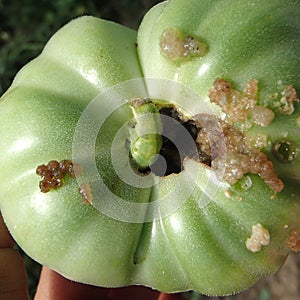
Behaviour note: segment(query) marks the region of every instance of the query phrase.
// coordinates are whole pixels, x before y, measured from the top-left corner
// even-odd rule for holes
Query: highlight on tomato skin
[[[6,224],[15,240],[29,256],[74,281],[105,287],[143,285],[165,293],[173,293],[192,290],[207,295],[230,295],[247,289],[262,278],[277,272],[289,254],[300,252],[300,195],[299,191],[300,145],[300,74],[299,69],[300,25],[299,21],[300,1],[238,1],[169,0],[153,7],[144,17],[137,32],[118,24],[90,16],[80,17],[65,25],[49,40],[41,54],[22,69],[0,101],[0,208]]]

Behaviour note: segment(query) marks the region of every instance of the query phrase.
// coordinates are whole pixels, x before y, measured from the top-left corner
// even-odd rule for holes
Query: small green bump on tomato
[[[293,142],[292,142],[287,139],[280,139],[276,141],[275,140],[272,151],[277,160],[285,163],[294,161],[296,158],[296,156],[297,152],[296,147]]]
[[[174,60],[189,58],[194,57],[200,57],[205,56],[208,52],[208,45],[194,36],[186,34],[181,33],[178,29],[173,28],[169,28],[164,30],[161,36],[160,47],[163,52],[169,59]]]

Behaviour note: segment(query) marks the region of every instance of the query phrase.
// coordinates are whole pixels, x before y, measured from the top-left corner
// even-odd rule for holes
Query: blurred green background
[[[43,0],[39,1],[29,0],[0,0],[0,95],[5,92],[10,85],[15,75],[22,66],[40,53],[48,39],[63,25],[75,17],[83,15],[92,15],[114,21],[130,27],[136,30],[146,11],[155,4],[162,1],[156,0],[104,0],[100,1],[92,0],[57,0],[49,1]],[[300,298],[276,296],[271,296],[270,287],[275,285],[282,284],[280,277],[273,277],[257,284],[255,287],[246,292],[236,296],[220,297],[213,297],[208,299],[221,299],[274,300],[295,300]],[[19,249],[23,255],[27,270],[29,281],[29,288],[31,299],[34,296],[41,267],[27,256]],[[209,298],[195,293],[191,292],[183,294],[186,299],[195,300],[200,300]],[[297,272],[296,279],[300,278]]]
[[[43,0],[39,1],[29,0],[0,0],[0,95],[9,87],[14,76],[19,69],[30,60],[39,54],[50,37],[62,26],[72,19],[79,16],[86,15],[91,15],[114,21],[135,29],[137,29],[142,17],[149,8],[161,1],[157,0],[103,0],[99,1],[93,0],[57,0],[49,1]]]

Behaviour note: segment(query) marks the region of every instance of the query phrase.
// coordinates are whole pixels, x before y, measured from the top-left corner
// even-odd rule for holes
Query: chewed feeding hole
[[[248,174],[255,174],[261,177],[267,186],[276,193],[281,192],[285,185],[275,172],[273,164],[263,150],[263,144],[256,141],[253,145],[253,137],[247,135],[247,129],[252,126],[266,127],[274,120],[274,114],[271,109],[260,105],[258,101],[258,81],[254,79],[245,83],[245,91],[234,90],[231,83],[218,77],[209,93],[210,101],[218,105],[227,116],[222,120],[213,115],[205,114],[200,114],[190,117],[185,116],[172,104],[162,104],[160,100],[148,100],[134,101],[133,111],[135,115],[153,113],[150,126],[156,128],[156,134],[149,135],[143,139],[139,139],[139,135],[135,133],[137,127],[149,127],[148,123],[137,122],[131,128],[130,143],[132,157],[136,162],[140,160],[143,164],[133,164],[139,172],[145,174],[152,172],[159,176],[165,176],[180,173],[183,169],[184,158],[191,158],[210,167],[215,173],[218,179],[233,185]],[[294,161],[296,153],[291,143],[276,143],[273,150],[273,155],[280,154],[280,161]],[[185,138],[193,140],[193,147],[187,146],[179,151],[176,146],[181,143],[185,145]],[[166,126],[163,116],[167,116],[175,121],[173,126]],[[250,181],[242,188],[247,189],[252,187]],[[188,134],[180,134],[180,130],[183,126]],[[149,157],[157,157],[152,162]],[[167,168],[161,168],[164,164]]]
[[[162,117],[161,119],[162,127],[161,135],[162,139],[161,146],[159,153],[159,159],[149,166],[145,168],[138,168],[139,172],[146,174],[150,172],[150,171],[159,176],[167,176],[171,174],[179,174],[183,169],[183,162],[185,158],[192,158],[209,166],[211,165],[211,156],[202,151],[200,146],[197,142],[197,137],[200,129],[193,120],[189,120],[183,116],[178,111],[174,105],[164,106],[159,109],[159,113]],[[177,145],[190,145],[191,140],[194,142],[194,147],[183,146],[178,149]],[[170,124],[170,119],[171,118],[175,121]],[[164,160],[164,163],[161,161]]]

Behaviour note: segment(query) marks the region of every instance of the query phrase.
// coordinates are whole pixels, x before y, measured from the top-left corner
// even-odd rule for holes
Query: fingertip
[[[14,240],[13,239],[9,233],[9,232],[5,224],[1,214],[0,215],[0,248],[12,248],[15,244]]]
[[[182,293],[178,293],[172,294],[161,293],[158,299],[156,300],[183,300],[185,299]]]
[[[26,273],[24,264],[21,255],[15,250],[8,248],[4,249],[0,249],[0,300],[27,300],[29,299]]]
[[[143,299],[152,300],[158,300],[159,295],[160,293],[147,287],[141,286],[131,286],[127,287],[115,288],[110,289],[109,294],[109,299],[114,300],[139,300]]]
[[[47,267],[43,267],[40,278],[36,294],[34,300],[78,300],[87,299],[92,300],[107,299],[108,289],[93,286],[80,283],[74,282],[65,278]]]
[[[1,214],[0,215],[0,300],[28,300],[29,298],[27,287],[27,278],[24,264],[21,256],[18,251],[12,249],[15,243],[8,231]]]

